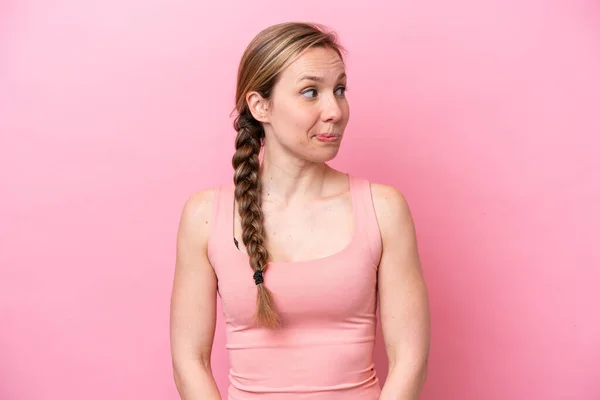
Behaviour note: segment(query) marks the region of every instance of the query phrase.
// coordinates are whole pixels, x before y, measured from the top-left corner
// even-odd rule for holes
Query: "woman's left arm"
[[[388,185],[372,184],[372,196],[382,238],[382,252],[378,275],[378,286],[381,324],[389,365],[389,372],[379,400],[418,400],[427,376],[430,341],[429,301],[419,256],[415,230],[410,210],[404,196],[396,189]]]

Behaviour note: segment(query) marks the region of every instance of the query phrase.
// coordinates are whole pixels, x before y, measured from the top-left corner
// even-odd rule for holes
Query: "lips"
[[[321,142],[328,143],[338,143],[341,139],[341,135],[335,134],[321,134],[315,136],[315,139]]]

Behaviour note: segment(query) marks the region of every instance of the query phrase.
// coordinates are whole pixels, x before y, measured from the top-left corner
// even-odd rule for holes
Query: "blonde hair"
[[[308,49],[316,47],[325,47],[336,51],[342,60],[344,49],[339,43],[335,33],[322,25],[311,23],[289,22],[271,26],[257,34],[249,44],[240,61],[237,78],[236,101],[237,116],[234,122],[234,128],[237,132],[235,144],[236,151],[231,161],[234,169],[235,198],[238,203],[242,229],[242,241],[246,247],[258,290],[255,319],[260,325],[272,328],[280,326],[281,322],[271,294],[263,282],[263,275],[268,266],[269,254],[265,246],[265,235],[261,202],[261,183],[259,177],[259,155],[265,136],[262,124],[253,117],[246,101],[246,95],[250,92],[258,92],[264,99],[269,99],[281,72]]]

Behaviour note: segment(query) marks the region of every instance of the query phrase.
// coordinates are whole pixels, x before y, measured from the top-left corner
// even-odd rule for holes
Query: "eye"
[[[348,89],[344,86],[341,86],[337,88],[335,92],[338,96],[344,96],[347,90]]]
[[[302,95],[308,98],[312,98],[316,97],[317,93],[317,90],[312,88],[311,89],[303,90],[305,91],[301,92]]]

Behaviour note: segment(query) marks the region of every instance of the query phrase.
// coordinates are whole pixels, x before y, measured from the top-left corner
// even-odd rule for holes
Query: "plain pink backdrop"
[[[600,5],[592,1],[370,1],[352,6],[342,0],[290,2],[224,1],[209,4],[181,0],[0,1],[0,400],[177,399],[170,365],[168,317],[176,231],[181,208],[190,193],[230,180],[234,133],[231,118],[237,63],[246,44],[262,27],[288,20],[318,21],[335,28],[348,50],[349,94],[352,116],[339,156],[332,166],[402,189],[412,207],[431,299],[432,341],[429,376],[423,400],[600,399],[600,320],[598,287],[600,283]],[[219,387],[226,389],[228,364],[221,319],[215,337],[214,370]],[[382,379],[387,374],[380,336],[375,357]]]

